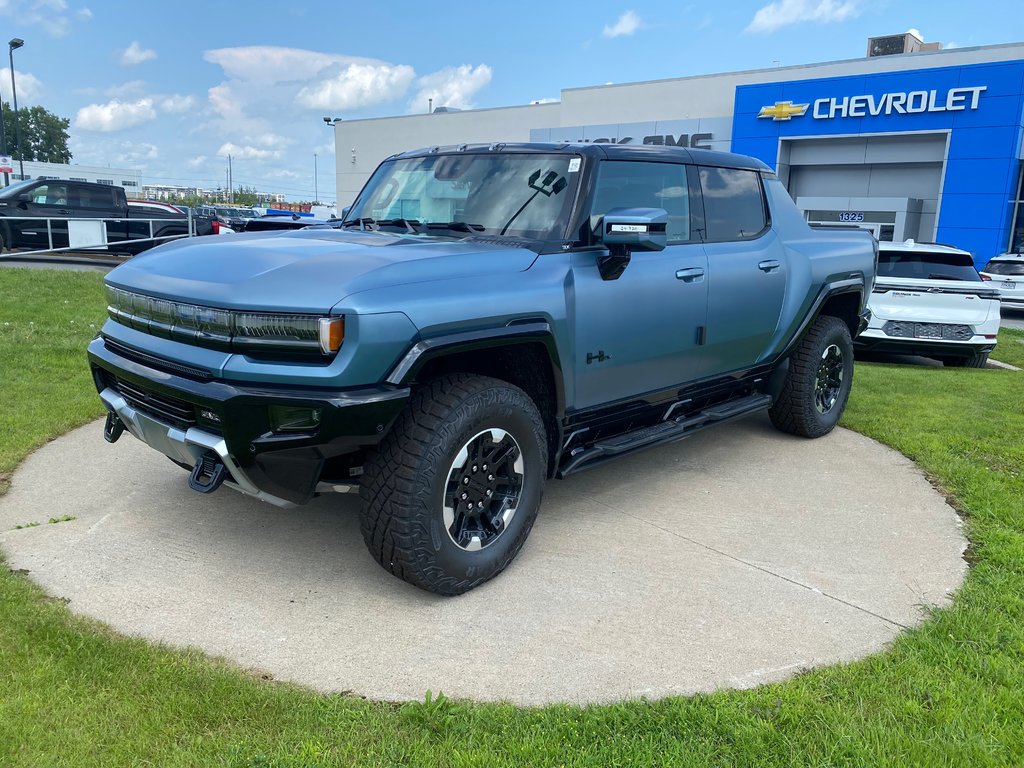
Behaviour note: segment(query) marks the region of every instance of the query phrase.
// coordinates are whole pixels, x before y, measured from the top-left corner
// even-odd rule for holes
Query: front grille
[[[103,340],[106,348],[122,357],[147,366],[202,381],[209,381],[214,377],[209,371],[169,361],[125,346],[104,336]]]
[[[196,421],[195,409],[193,405],[179,399],[155,393],[142,386],[127,381],[108,372],[104,372],[105,383],[119,393],[132,407],[152,417],[183,430],[195,425]]]
[[[920,323],[905,321],[888,321],[883,325],[882,329],[885,334],[892,337],[929,339],[957,341],[968,341],[974,336],[973,326],[961,324]]]

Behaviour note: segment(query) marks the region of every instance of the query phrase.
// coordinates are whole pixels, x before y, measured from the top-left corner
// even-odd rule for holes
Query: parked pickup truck
[[[362,536],[374,558],[395,576],[438,594],[461,594],[501,572],[520,550],[537,516],[545,483],[743,416],[766,411],[777,428],[792,434],[818,438],[834,428],[848,400],[853,376],[852,337],[865,327],[876,262],[875,241],[867,231],[810,229],[774,172],[756,159],[706,150],[609,145],[497,144],[422,149],[388,158],[371,176],[341,226],[173,243],[116,268],[106,278],[109,319],[88,349],[94,381],[108,412],[104,435],[111,443],[127,430],[187,470],[192,489],[209,493],[224,484],[275,505],[303,504],[319,493],[359,492]]]
[[[46,179],[29,179],[0,190],[0,249],[28,248],[34,251],[69,247],[69,219],[107,219],[106,238],[110,250],[138,253],[161,241],[131,242],[137,240],[182,235],[188,233],[188,218],[171,206],[156,207],[135,207],[129,204],[123,187],[87,182]],[[209,220],[196,220],[193,225],[195,234],[211,234],[213,230]]]

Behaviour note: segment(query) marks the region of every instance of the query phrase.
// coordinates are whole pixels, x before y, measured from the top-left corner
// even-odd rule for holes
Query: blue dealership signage
[[[757,157],[776,168],[780,154],[780,142],[791,139],[925,132],[948,133],[947,155],[944,162],[936,239],[973,251],[980,262],[1006,248],[1012,197],[1020,170],[1024,116],[1024,61],[1014,61],[741,86],[736,87],[732,135],[732,150]]]

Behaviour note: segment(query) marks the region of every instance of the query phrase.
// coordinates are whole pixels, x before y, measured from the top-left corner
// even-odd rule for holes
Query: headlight
[[[115,321],[144,332],[206,346],[242,351],[264,350],[321,352],[325,356],[339,351],[344,335],[344,318],[290,313],[275,313],[226,310],[154,298],[106,286],[109,316]]]

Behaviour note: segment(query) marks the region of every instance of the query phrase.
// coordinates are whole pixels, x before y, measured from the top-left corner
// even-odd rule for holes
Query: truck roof
[[[690,164],[749,169],[772,172],[771,168],[760,160],[740,154],[703,149],[691,149],[673,146],[565,142],[551,143],[529,143],[497,142],[493,143],[473,143],[425,147],[393,155],[397,158],[421,157],[436,154],[468,153],[477,154],[497,152],[574,154],[596,159],[631,160],[661,162],[681,162]]]

